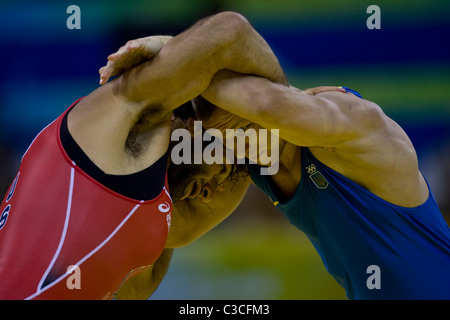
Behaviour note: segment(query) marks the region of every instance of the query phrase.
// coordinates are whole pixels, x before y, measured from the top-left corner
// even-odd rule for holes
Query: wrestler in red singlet
[[[139,200],[115,191],[91,176],[69,155],[61,137],[65,126],[67,136],[66,112],[41,132],[32,143],[24,155],[18,172],[0,207],[0,299],[111,299],[125,279],[151,265],[157,260],[164,248],[171,220],[172,204],[167,188],[166,171],[167,155],[163,157],[150,167],[134,175],[138,176],[144,174],[150,189],[157,190],[149,199]],[[110,176],[104,181],[126,178],[131,176]],[[137,187],[144,190],[147,186],[140,179]]]

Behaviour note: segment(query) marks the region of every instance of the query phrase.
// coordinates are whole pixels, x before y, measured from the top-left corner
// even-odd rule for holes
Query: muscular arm
[[[418,161],[413,145],[401,127],[383,113],[380,107],[374,103],[357,97],[349,93],[329,92],[313,95],[309,95],[298,89],[279,85],[262,78],[235,74],[230,72],[222,72],[216,76],[208,89],[202,95],[212,103],[243,118],[248,119],[266,128],[279,130],[280,137],[297,146],[310,147],[316,157],[325,164],[387,201],[402,206],[414,207],[424,202],[428,196],[428,188],[418,168]]]
[[[343,143],[356,138],[380,124],[381,110],[373,103],[342,92],[325,92],[320,94],[312,95],[293,87],[289,87],[273,83],[263,78],[243,75],[226,71],[222,71],[216,75],[210,86],[202,95],[212,103],[231,113],[254,122],[266,128],[280,129],[280,137],[298,146],[315,146],[336,147]],[[210,123],[211,128],[214,123]]]
[[[274,54],[262,37],[255,31],[244,17],[238,14],[230,12],[225,12],[201,21],[188,30],[172,39],[166,44],[155,58],[125,73],[115,84],[117,91],[124,95],[125,99],[136,103],[143,108],[156,103],[160,104],[164,109],[171,110],[194,97],[206,89],[215,73],[220,70],[226,69],[245,74],[252,74],[267,78],[275,82],[284,81],[284,75]]]
[[[223,69],[266,77],[274,82],[284,80],[284,75],[275,56],[268,45],[251,26],[245,18],[238,14],[230,12],[224,12],[199,22],[188,30],[168,41],[156,57],[129,70],[115,80],[97,89],[78,104],[69,115],[69,130],[77,142],[94,163],[107,173],[124,174],[136,172],[137,168],[131,170],[129,152],[130,131],[138,132],[143,146],[152,146],[151,155],[144,154],[141,168],[151,165],[153,155],[156,159],[163,154],[167,148],[169,134],[170,114],[173,109],[195,97],[205,90],[216,72]]]

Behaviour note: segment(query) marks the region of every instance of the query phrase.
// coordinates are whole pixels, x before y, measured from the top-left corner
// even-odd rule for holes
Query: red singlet
[[[157,260],[164,248],[171,220],[172,204],[167,185],[167,179],[158,196],[148,201],[140,201],[125,197],[107,188],[90,177],[69,158],[62,146],[59,131],[63,114],[35,138],[23,157],[19,171],[0,207],[0,299],[111,299],[120,287],[124,280],[151,265]]]

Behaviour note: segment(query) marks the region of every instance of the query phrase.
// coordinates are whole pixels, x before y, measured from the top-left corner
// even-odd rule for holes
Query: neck
[[[272,180],[276,187],[281,200],[284,201],[289,199],[294,193],[297,188],[301,178],[300,151],[300,147],[294,145],[288,142],[286,142],[283,150],[280,155],[280,165],[278,173],[272,176]]]

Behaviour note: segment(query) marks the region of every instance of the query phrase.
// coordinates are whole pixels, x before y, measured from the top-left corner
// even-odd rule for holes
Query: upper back
[[[311,151],[318,160],[383,199],[394,204],[407,207],[414,207],[421,204],[427,199],[429,194],[427,185],[419,170],[417,157],[414,147],[409,138],[402,128],[385,114],[378,105],[369,101],[355,97],[350,94],[346,94],[347,98],[351,100],[358,99],[358,104],[362,104],[364,111],[356,112],[357,116],[347,125],[358,126],[359,133],[350,139],[345,140],[333,147],[310,147]],[[352,105],[351,101],[346,105]]]

